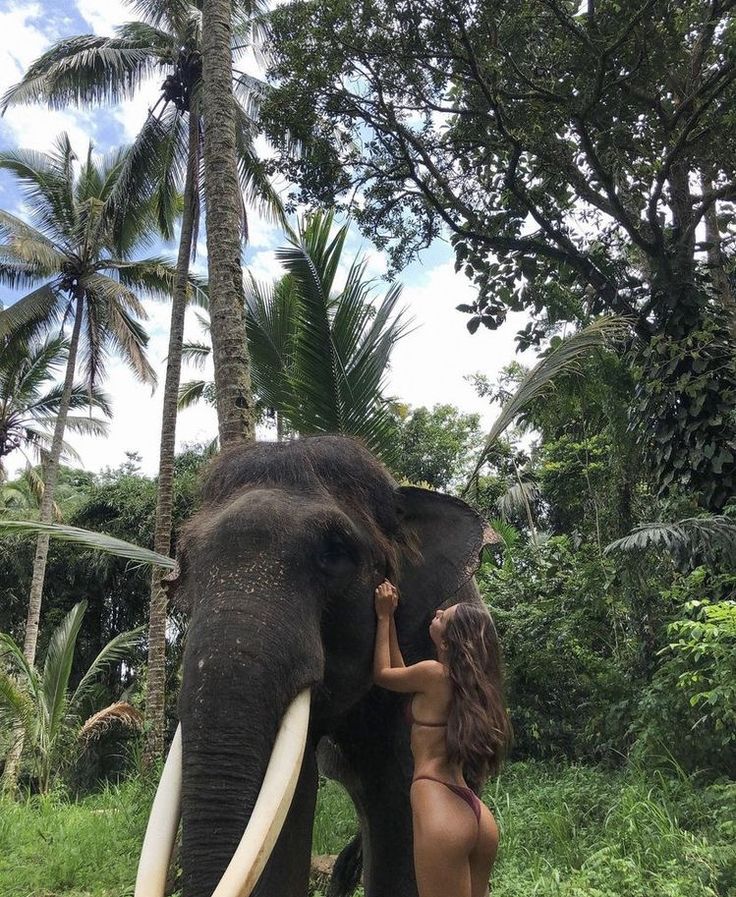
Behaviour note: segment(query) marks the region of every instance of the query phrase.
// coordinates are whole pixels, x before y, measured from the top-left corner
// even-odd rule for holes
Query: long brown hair
[[[448,623],[443,638],[446,645],[446,660],[453,691],[448,720],[447,737],[448,760],[461,765],[466,779],[472,788],[480,788],[489,776],[498,772],[511,742],[512,733],[510,721],[504,704],[502,662],[497,634],[490,614],[483,606],[461,603]]]

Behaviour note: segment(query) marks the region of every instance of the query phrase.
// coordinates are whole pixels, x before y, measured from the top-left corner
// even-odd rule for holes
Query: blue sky
[[[404,300],[416,329],[396,347],[387,380],[387,393],[416,406],[449,402],[466,411],[479,412],[485,425],[490,426],[497,412],[476,396],[464,377],[478,370],[493,378],[514,356],[513,336],[524,321],[518,315],[497,333],[482,329],[473,337],[466,331],[466,316],[454,310],[457,304],[472,301],[473,291],[466,279],[454,273],[452,256],[446,243],[438,241],[400,276]],[[0,93],[4,92],[49,45],[63,37],[86,33],[111,34],[115,25],[135,17],[122,0],[4,0],[0,7]],[[132,102],[120,106],[78,110],[51,110],[41,107],[12,108],[0,122],[0,146],[48,150],[57,134],[66,129],[79,156],[85,153],[90,139],[101,154],[132,139],[156,96],[159,78],[153,79]],[[97,470],[123,462],[126,450],[139,452],[145,472],[155,473],[158,457],[160,395],[137,383],[121,363],[111,362],[106,389],[112,396],[115,415],[107,441],[70,438],[87,469]],[[284,241],[279,230],[250,213],[250,241],[244,263],[258,279],[271,280],[281,272],[273,250]],[[169,313],[166,306],[149,302],[147,328],[150,334],[149,356],[163,383]],[[208,440],[217,433],[214,411],[199,407],[181,414],[177,432],[177,443]],[[386,270],[386,260],[357,231],[351,231],[345,256],[348,262],[358,252],[368,257],[368,271],[378,279]],[[23,216],[22,198],[7,175],[0,174],[0,207]],[[187,320],[186,338],[202,337],[195,316]],[[201,234],[197,264],[206,266],[206,248]],[[9,304],[16,297],[0,286],[0,303]],[[25,460],[19,456],[10,459],[10,470],[21,468]],[[184,380],[201,376],[197,371],[184,371]],[[174,257],[175,244],[163,249]]]

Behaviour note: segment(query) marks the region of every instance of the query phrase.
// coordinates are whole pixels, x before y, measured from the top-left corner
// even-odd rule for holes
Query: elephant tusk
[[[259,878],[269,858],[283,826],[295,792],[300,773],[306,742],[310,712],[310,690],[306,689],[295,698],[284,715],[258,797],[249,821],[239,844],[212,897],[249,897]]]
[[[306,742],[310,711],[310,690],[306,689],[297,696],[285,713],[274,745],[264,779],[249,822],[239,844],[212,897],[249,897],[268,860],[285,821],[299,778]],[[134,897],[163,897],[168,869],[180,818],[182,767],[181,725],[174,736],[153,804],[147,827],[138,868]]]
[[[169,864],[175,841],[180,817],[182,770],[182,746],[181,725],[179,725],[174,736],[154,800],[146,830],[137,873],[134,897],[163,897],[165,889]]]

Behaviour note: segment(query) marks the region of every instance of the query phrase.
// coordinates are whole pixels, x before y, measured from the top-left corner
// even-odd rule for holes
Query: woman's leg
[[[411,787],[411,800],[413,817],[415,873],[419,897],[472,897],[469,857],[478,837],[478,827],[474,813],[467,803],[441,783],[428,780],[418,780]]]
[[[494,818],[489,809],[484,805],[481,808],[481,814],[479,830],[477,841],[470,854],[471,897],[486,897],[491,870],[495,860],[499,841],[499,831]]]

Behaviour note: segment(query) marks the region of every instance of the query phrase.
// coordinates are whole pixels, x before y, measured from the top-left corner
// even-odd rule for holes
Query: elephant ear
[[[408,547],[403,551],[399,582],[402,592],[426,595],[435,608],[460,590],[477,571],[484,546],[502,541],[498,535],[475,510],[458,498],[418,487],[407,486],[397,489],[397,506],[404,543]]]
[[[161,578],[161,586],[166,594],[169,603],[185,614],[192,614],[193,604],[187,588],[185,580],[188,566],[186,552],[180,549],[177,553],[175,569]]]

